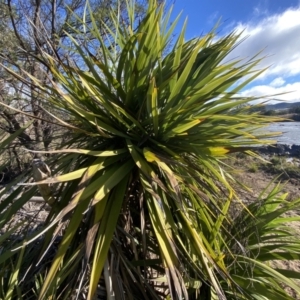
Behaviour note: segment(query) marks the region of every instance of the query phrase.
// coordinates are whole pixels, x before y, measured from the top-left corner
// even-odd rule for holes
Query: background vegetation
[[[12,134],[23,126],[34,116],[34,121],[10,146],[7,150],[6,155],[1,158],[3,163],[9,159],[12,163],[6,167],[3,179],[5,183],[28,167],[28,162],[37,155],[24,155],[23,151],[19,151],[20,147],[33,150],[45,150],[57,148],[66,136],[67,132],[53,122],[53,117],[44,111],[53,112],[53,109],[45,99],[43,94],[30,82],[24,83],[4,70],[11,67],[18,75],[28,78],[32,76],[40,79],[45,84],[51,87],[53,78],[48,67],[44,62],[42,52],[57,57],[58,61],[67,63],[79,56],[70,45],[68,33],[82,43],[88,43],[91,51],[96,51],[97,44],[92,34],[82,31],[82,22],[75,17],[74,13],[83,15],[86,0],[60,0],[40,1],[0,0],[0,101],[15,108],[13,112],[8,106],[0,106],[0,129],[2,133]],[[126,12],[126,1],[102,0],[89,1],[94,15],[97,21],[100,34],[105,38],[104,24],[111,27],[113,23],[111,12],[119,12],[119,20],[125,24],[129,22]],[[136,19],[141,18],[145,12],[147,1],[140,0],[135,2]],[[87,13],[85,20],[86,24],[92,23]],[[28,118],[25,113],[29,114]]]

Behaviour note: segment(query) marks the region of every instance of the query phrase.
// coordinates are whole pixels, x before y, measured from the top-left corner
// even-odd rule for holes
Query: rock
[[[300,158],[300,145],[292,145],[291,149],[293,157],[294,156],[299,156]]]
[[[300,157],[300,145],[296,145],[278,144],[273,144],[275,145],[264,146],[253,149],[261,153],[261,154],[268,155],[288,156],[289,157]]]

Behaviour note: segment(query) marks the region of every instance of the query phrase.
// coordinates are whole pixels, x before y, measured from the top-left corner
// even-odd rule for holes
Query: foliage
[[[278,110],[271,109],[262,111],[263,114],[267,116],[283,116],[285,119],[285,121],[299,121],[300,119],[300,107],[298,106],[291,106],[293,107],[282,109],[276,109]]]
[[[276,185],[270,192],[267,192],[268,186],[259,196],[256,202],[250,204],[242,209],[234,219],[228,230],[232,238],[228,245],[234,253],[233,257],[227,256],[229,260],[227,262],[232,278],[238,283],[239,287],[238,295],[232,295],[230,292],[226,299],[283,299],[289,300],[296,299],[287,294],[284,288],[289,286],[297,290],[299,296],[299,285],[292,279],[299,279],[299,272],[280,268],[275,261],[288,261],[299,260],[300,254],[299,232],[291,227],[291,222],[300,221],[300,216],[289,217],[286,213],[300,209],[300,199],[292,201],[286,201],[287,194],[282,194],[280,186]]]
[[[71,299],[76,294],[84,294],[88,286],[87,300],[99,290],[99,280],[103,275],[108,293],[118,299],[224,299],[228,298],[251,299],[265,299],[266,287],[271,288],[272,295],[285,295],[278,283],[279,279],[299,292],[299,288],[290,280],[291,274],[272,270],[256,252],[262,242],[280,221],[276,218],[288,209],[294,209],[299,201],[275,211],[274,193],[268,196],[264,205],[243,208],[238,218],[232,219],[229,212],[238,199],[230,183],[234,180],[222,167],[221,159],[233,152],[246,152],[253,155],[248,146],[271,143],[270,135],[256,130],[274,120],[243,108],[243,104],[255,99],[238,97],[238,92],[262,71],[253,71],[261,60],[256,57],[243,63],[239,60],[226,62],[226,57],[239,40],[239,35],[234,33],[218,39],[214,30],[202,37],[184,41],[184,28],[172,48],[167,52],[176,22],[169,26],[171,11],[164,14],[164,5],[157,6],[156,1],[150,0],[144,20],[136,22],[133,2],[128,3],[128,25],[121,22],[118,15],[112,12],[113,28],[103,23],[103,29],[112,39],[104,39],[87,4],[87,11],[91,17],[91,24],[86,24],[82,19],[82,30],[90,33],[99,45],[98,51],[93,54],[90,47],[66,32],[80,60],[64,62],[43,51],[43,60],[54,79],[49,86],[27,73],[23,78],[12,70],[7,70],[22,81],[33,81],[37,90],[51,105],[53,119],[72,133],[61,148],[46,154],[52,154],[47,161],[54,173],[54,177],[37,183],[26,183],[30,187],[21,197],[12,203],[12,197],[21,192],[20,187],[0,205],[9,207],[1,211],[0,223],[6,224],[36,190],[35,184],[55,184],[57,199],[42,227],[22,240],[6,244],[0,256],[3,299],[28,299],[33,294],[40,299]],[[293,241],[293,247],[282,246],[286,257],[293,252],[293,259],[299,258],[299,244]],[[247,219],[257,229],[258,235],[254,237],[249,227],[239,230],[240,222]],[[8,241],[9,234],[17,231],[17,227],[7,232],[2,240]],[[284,237],[290,238],[290,232],[285,227]],[[57,116],[63,112],[69,122]],[[8,270],[13,274],[9,279],[6,275]],[[270,213],[266,213],[261,207],[268,209]]]
[[[288,110],[290,112],[288,113],[293,113],[300,114],[300,106],[295,106],[297,107],[293,107]]]
[[[264,115],[268,116],[272,116],[276,115],[276,111],[274,110],[269,110],[265,111]]]
[[[0,130],[12,134],[29,121],[29,117],[19,112],[24,111],[35,116],[34,122],[23,134],[27,139],[16,139],[14,143],[5,154],[18,163],[11,166],[6,173],[11,173],[18,169],[20,173],[26,163],[22,154],[17,149],[21,147],[38,150],[47,150],[55,148],[68,132],[52,123],[51,118],[44,110],[45,109],[52,113],[52,108],[48,104],[47,98],[36,90],[33,83],[30,79],[31,76],[38,78],[46,84],[51,85],[51,74],[43,62],[43,52],[55,57],[66,64],[71,59],[76,59],[77,55],[70,46],[67,34],[71,34],[81,43],[88,43],[91,51],[99,46],[93,36],[86,32],[81,31],[82,22],[78,19],[74,13],[83,15],[86,0],[67,0],[59,1],[55,0],[43,1],[19,0],[0,0],[0,63],[7,67],[12,69],[20,75],[27,77],[27,82],[21,82],[0,67],[0,100],[18,110],[13,111],[7,107],[1,107],[0,112]],[[93,0],[90,5],[95,16],[100,33],[103,37],[107,33],[100,30],[103,24],[112,28],[113,22],[110,11],[118,12],[119,20],[128,24],[128,17],[124,12],[126,8],[126,1],[104,0]],[[138,0],[135,4],[137,11],[137,17],[141,18],[145,14],[144,0]],[[86,10],[85,21],[88,25],[91,21],[89,15]],[[28,76],[24,74],[22,70],[27,72]],[[110,35],[104,37],[109,39]]]
[[[299,164],[299,160],[297,159],[289,159],[285,157],[274,157],[270,160],[270,164],[265,164],[262,166],[264,170],[266,170],[273,173],[274,174],[282,174],[283,179],[284,178],[290,178],[295,177],[293,178],[298,178],[300,177]]]
[[[257,164],[253,163],[249,166],[249,171],[253,173],[256,173],[258,171],[258,167]]]
[[[228,159],[227,164],[235,167],[242,168],[246,167],[247,170],[254,173],[260,170],[273,175],[278,176],[282,179],[299,178],[300,174],[299,167],[300,160],[296,157],[292,158],[293,157],[281,156],[273,156],[269,155],[263,158],[253,157],[247,156],[246,154],[242,154],[238,153],[240,154],[233,155]]]

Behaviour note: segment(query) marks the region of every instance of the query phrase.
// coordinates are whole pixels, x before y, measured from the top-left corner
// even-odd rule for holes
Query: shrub
[[[1,210],[0,223],[6,224],[36,190],[35,185],[61,183],[56,189],[57,202],[53,204],[48,217],[39,229],[19,243],[6,246],[0,257],[3,294],[24,300],[30,291],[35,291],[37,299],[59,298],[70,299],[77,293],[87,293],[87,299],[91,299],[98,289],[101,276],[105,280],[107,291],[119,299],[194,299],[228,299],[233,298],[248,299],[267,298],[270,289],[270,295],[285,295],[278,282],[282,281],[296,289],[288,274],[280,271],[272,271],[261,257],[257,257],[260,239],[267,239],[269,233],[280,221],[276,220],[266,229],[266,224],[280,214],[271,212],[272,218],[262,212],[259,219],[253,218],[253,213],[260,213],[259,206],[255,211],[245,208],[238,223],[230,218],[229,210],[235,202],[236,194],[231,185],[233,179],[222,167],[221,160],[230,153],[247,151],[248,146],[272,142],[266,138],[272,134],[257,133],[257,129],[269,123],[272,119],[243,109],[243,104],[254,99],[236,96],[243,87],[261,73],[253,70],[261,60],[255,58],[242,64],[240,60],[225,62],[226,58],[241,37],[234,32],[218,40],[214,31],[202,37],[184,41],[184,29],[170,49],[170,41],[175,24],[169,26],[170,11],[164,14],[164,7],[151,0],[145,17],[138,25],[134,17],[134,4],[128,5],[130,24],[125,26],[113,12],[115,28],[106,28],[107,39],[99,33],[97,23],[90,12],[91,24],[82,23],[83,29],[90,33],[99,47],[97,52],[80,40],[68,36],[78,54],[78,62],[61,63],[58,58],[43,54],[44,62],[55,79],[52,88],[45,85],[36,78],[22,78],[29,84],[32,80],[41,94],[46,96],[55,111],[63,112],[67,120],[75,120],[70,124],[55,116],[58,123],[72,132],[61,148],[47,153],[52,156],[46,161],[54,172],[53,177],[37,183],[12,204],[13,197],[22,192],[20,188],[5,200],[5,208],[10,204],[9,210]],[[282,246],[285,258],[292,253],[298,257],[299,245],[293,241],[293,248]],[[249,226],[240,231],[240,225],[247,217],[258,235],[254,237]],[[17,225],[0,240],[7,240],[9,233],[19,230]],[[265,207],[272,209],[272,203],[267,202]],[[7,269],[12,273],[11,278],[7,278]],[[53,255],[47,260],[50,251]]]

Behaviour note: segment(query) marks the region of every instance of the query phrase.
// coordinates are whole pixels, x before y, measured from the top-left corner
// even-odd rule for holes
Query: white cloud
[[[282,77],[278,77],[274,79],[270,84],[270,86],[275,87],[279,87],[284,85],[285,81]]]
[[[251,58],[263,49],[261,56],[265,56],[256,69],[262,69],[268,67],[268,69],[263,73],[253,82],[252,87],[241,92],[241,95],[246,96],[263,97],[267,95],[272,103],[275,100],[283,100],[291,102],[300,101],[300,6],[296,8],[290,8],[279,14],[269,15],[267,11],[263,11],[261,7],[254,8],[254,14],[260,17],[259,21],[246,23],[240,23],[231,27],[237,32],[241,32],[241,39],[246,39],[237,46],[227,58],[228,60],[245,58],[246,59]]]
[[[240,93],[241,96],[245,96],[245,97],[249,96],[258,97],[271,96],[267,99],[274,101],[275,100],[283,100],[291,102],[300,101],[300,82],[294,82],[296,83],[287,84],[283,86],[260,85],[257,85],[244,91]]]
[[[236,58],[249,58],[264,49],[263,54],[267,56],[259,66],[262,68],[269,66],[268,70],[261,75],[260,78],[266,78],[271,75],[274,76],[279,76],[283,78],[300,74],[300,7],[296,8],[291,8],[279,14],[268,16],[255,23],[240,23],[234,28],[238,32],[244,30],[242,34],[242,38],[247,38],[230,54],[229,59]]]

